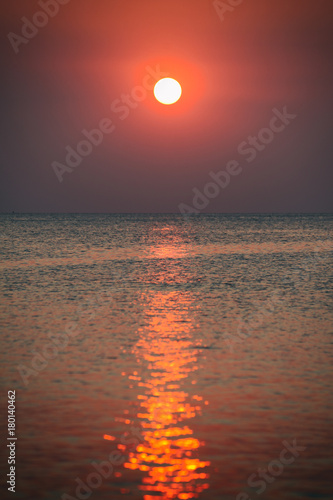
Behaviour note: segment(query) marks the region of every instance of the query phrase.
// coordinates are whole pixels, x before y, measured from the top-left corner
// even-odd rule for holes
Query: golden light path
[[[144,493],[144,500],[178,499],[183,500],[198,498],[200,492],[209,487],[207,481],[208,475],[204,470],[210,463],[199,459],[200,442],[194,436],[188,421],[201,411],[202,397],[194,394],[191,398],[182,387],[187,378],[197,369],[196,351],[190,336],[191,326],[188,311],[190,305],[182,292],[155,292],[153,297],[145,298],[148,305],[147,315],[149,319],[148,324],[140,330],[141,338],[134,348],[134,353],[146,366],[148,372],[143,379],[135,372],[129,379],[135,380],[142,389],[142,394],[138,396],[140,403],[140,410],[137,416],[140,420],[143,429],[144,441],[136,447],[135,451],[130,453],[124,466],[128,469],[141,471],[147,473],[139,487]],[[192,378],[191,384],[195,385],[196,381]]]

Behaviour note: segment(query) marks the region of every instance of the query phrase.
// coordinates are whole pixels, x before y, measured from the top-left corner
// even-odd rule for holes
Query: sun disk
[[[175,79],[171,78],[163,78],[157,82],[154,88],[154,93],[155,97],[159,102],[163,104],[168,105],[172,104],[178,101],[181,96],[182,92],[181,86]]]

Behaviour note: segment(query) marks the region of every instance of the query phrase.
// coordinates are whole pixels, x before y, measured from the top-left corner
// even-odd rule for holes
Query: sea
[[[9,498],[40,500],[72,499],[132,500],[298,500],[311,499],[332,500],[333,400],[332,215],[320,214],[243,215],[239,214],[198,215],[152,214],[1,214],[1,409],[7,414],[8,394],[15,397],[15,495],[9,491]],[[7,490],[9,447],[1,446],[5,458],[1,483]],[[7,423],[2,419],[5,438],[11,443],[14,436],[7,433]]]

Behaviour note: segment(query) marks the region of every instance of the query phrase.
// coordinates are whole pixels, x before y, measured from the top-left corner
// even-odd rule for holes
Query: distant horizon
[[[179,212],[29,212],[19,212],[13,211],[11,212],[0,212],[1,215],[36,215],[34,214],[46,215],[50,214],[55,215],[178,215],[185,219],[188,217],[197,217],[209,215],[278,215],[333,215],[333,212],[204,212],[197,214],[190,214],[185,216]]]

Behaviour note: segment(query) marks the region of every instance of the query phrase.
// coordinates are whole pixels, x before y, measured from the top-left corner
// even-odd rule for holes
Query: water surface
[[[76,485],[96,472],[92,462],[108,461],[112,450],[118,450],[118,465],[84,498],[149,500],[198,498],[203,500],[256,499],[331,499],[332,439],[332,239],[333,217],[326,215],[279,216],[203,215],[186,220],[176,215],[18,215],[1,215],[2,287],[1,315],[3,331],[1,339],[3,393],[12,388],[17,390],[18,481],[16,498],[39,499],[76,498]],[[285,442],[295,441],[306,449],[269,482],[250,487],[247,479],[279,458]]]

